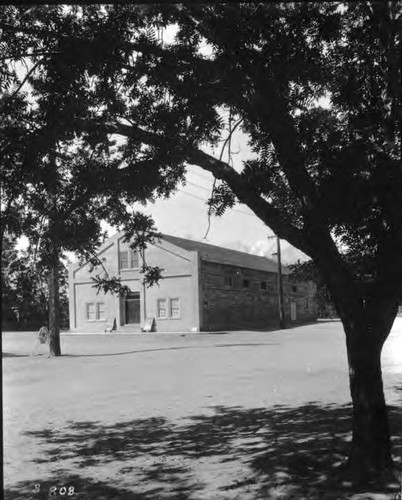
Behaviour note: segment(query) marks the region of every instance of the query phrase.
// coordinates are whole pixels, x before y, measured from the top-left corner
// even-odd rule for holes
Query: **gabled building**
[[[148,265],[156,265],[164,269],[159,285],[147,288],[142,283],[140,254],[130,249],[122,234],[116,234],[104,244],[98,255],[110,275],[121,277],[122,283],[129,286],[131,293],[124,297],[107,294],[97,294],[90,277],[100,272],[99,268],[92,271],[89,264],[70,266],[69,279],[70,305],[70,330],[80,332],[101,332],[114,329],[118,331],[139,331],[146,326],[153,324],[153,329],[159,332],[187,332],[269,328],[277,326],[279,321],[278,294],[278,275],[276,262],[263,257],[186,239],[166,235],[145,250],[145,260]],[[318,317],[315,297],[315,285],[311,283],[291,283],[289,276],[290,272],[284,267],[283,272],[284,304],[286,321],[288,326],[302,322],[313,321]]]

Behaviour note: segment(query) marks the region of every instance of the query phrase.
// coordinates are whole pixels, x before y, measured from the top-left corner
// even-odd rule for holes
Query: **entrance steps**
[[[117,330],[118,333],[136,333],[141,332],[141,325],[139,324],[128,324],[120,326],[119,326]]]

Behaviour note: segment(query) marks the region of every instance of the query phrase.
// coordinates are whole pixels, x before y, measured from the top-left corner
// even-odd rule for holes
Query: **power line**
[[[206,199],[201,197],[185,191],[181,189],[178,189],[180,192],[187,195],[202,201],[207,202],[207,200]],[[258,217],[251,213],[245,212],[241,210],[232,208],[231,210],[244,214],[244,215],[253,216],[257,218],[259,218]],[[273,233],[269,235],[268,234],[268,239],[275,238],[277,238],[277,236]]]
[[[212,188],[213,187],[209,188],[205,187],[198,184],[194,183],[190,181],[186,181],[186,183],[193,185],[210,192]]]
[[[181,189],[179,189],[177,190],[189,196],[193,197],[202,201],[207,202],[208,200],[204,198],[198,196],[191,193],[189,193]],[[232,210],[239,213],[250,216],[257,217],[256,215],[252,213],[246,212],[242,210],[234,208],[230,209]],[[207,188],[203,188],[203,189],[207,189],[209,191]],[[197,186],[200,187],[202,186]]]
[[[207,177],[200,174],[196,172],[190,172],[192,171],[188,172],[192,175],[194,175],[200,178],[207,180],[211,180],[211,177]],[[214,178],[214,177],[211,173],[212,177],[213,180]]]
[[[195,186],[205,190],[211,192],[211,188],[207,188],[198,184],[194,183],[190,181],[187,181],[187,183]],[[255,216],[255,214],[243,211],[242,210],[233,208],[234,211],[248,215],[252,215]],[[187,192],[183,191],[181,191],[187,194],[188,194]],[[195,196],[194,194],[193,196]],[[206,199],[205,201],[207,201]]]
[[[178,191],[182,192],[182,193],[195,198],[205,202],[206,202],[208,201],[204,198],[202,198],[191,193],[189,193],[181,189],[178,189]]]

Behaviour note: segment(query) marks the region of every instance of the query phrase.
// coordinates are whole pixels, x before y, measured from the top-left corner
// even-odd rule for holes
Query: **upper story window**
[[[298,289],[297,286],[293,285],[292,287],[292,291],[296,293],[297,293]]]
[[[260,289],[266,291],[267,289],[267,282],[265,281],[261,281],[260,284]]]
[[[245,288],[249,288],[250,284],[250,281],[247,279],[243,279],[243,287]]]
[[[138,250],[125,250],[119,252],[119,269],[137,269],[139,266],[139,257]]]

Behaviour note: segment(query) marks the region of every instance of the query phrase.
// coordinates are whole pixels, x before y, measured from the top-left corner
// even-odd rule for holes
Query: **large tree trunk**
[[[349,368],[350,388],[353,405],[353,431],[352,444],[348,464],[352,480],[357,485],[371,484],[380,485],[386,484],[392,476],[393,463],[392,458],[388,417],[383,388],[381,365],[381,353],[383,345],[390,331],[397,312],[395,307],[384,307],[380,309],[377,305],[366,303],[363,309],[363,314],[357,312],[355,317],[343,321],[346,337]]]
[[[61,356],[60,339],[60,318],[59,295],[59,276],[58,259],[53,258],[49,274],[49,330],[50,334],[49,351],[50,356]]]

